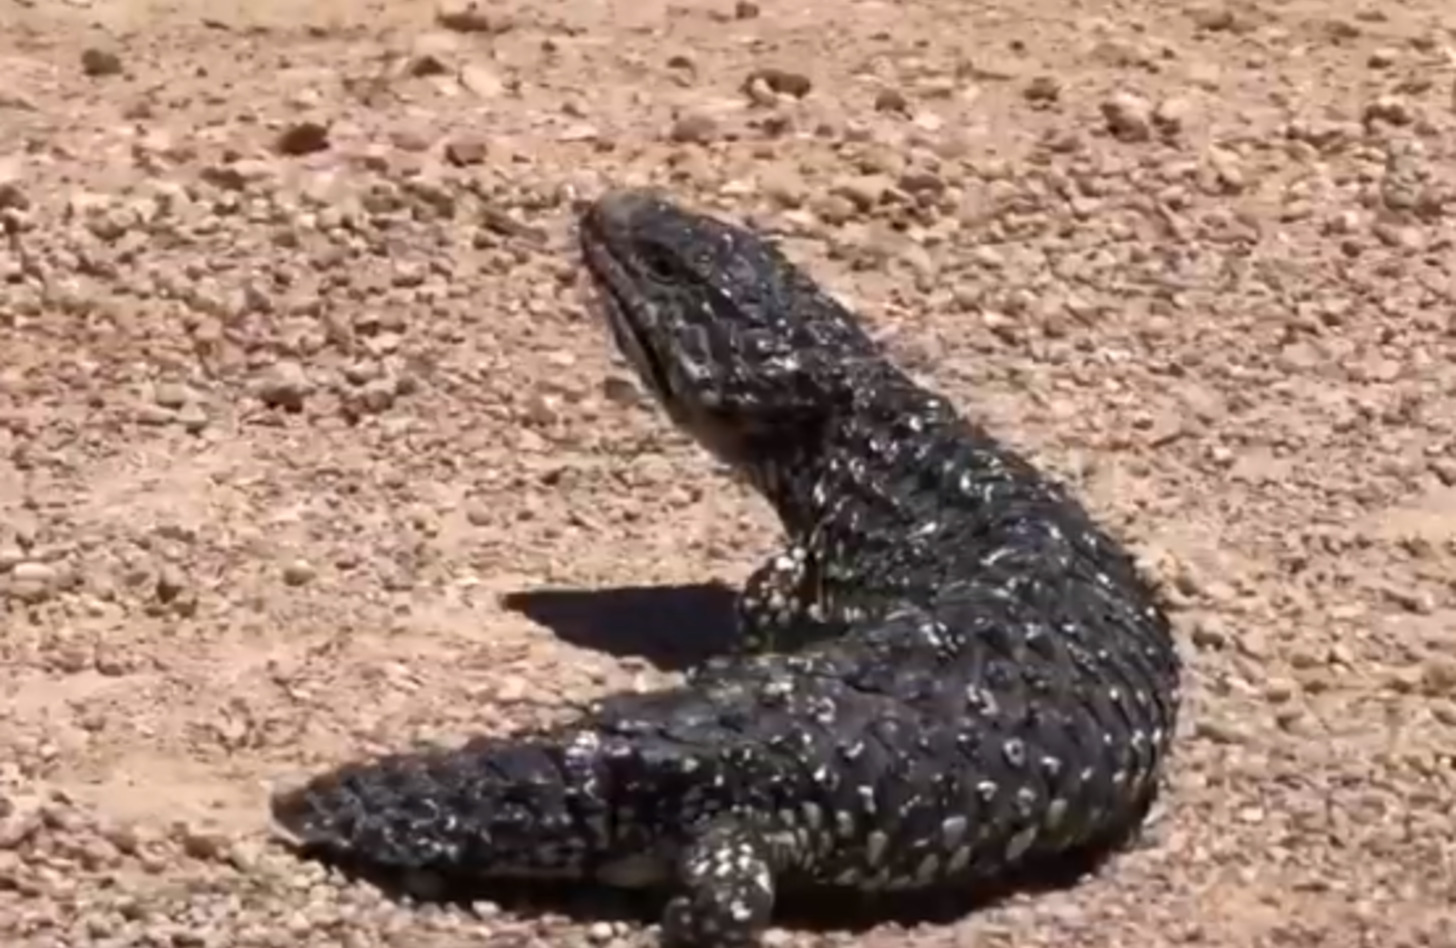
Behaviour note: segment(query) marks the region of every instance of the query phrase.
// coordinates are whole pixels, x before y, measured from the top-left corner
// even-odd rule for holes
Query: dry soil
[[[651,943],[640,914],[602,919],[510,904],[414,905],[295,859],[266,838],[267,786],[358,754],[518,727],[614,688],[659,686],[717,634],[701,583],[735,584],[778,539],[770,514],[646,404],[582,303],[569,206],[609,184],[657,182],[691,203],[754,219],[872,322],[908,366],[1080,489],[1165,583],[1190,663],[1191,694],[1164,810],[1143,844],[1073,889],[1012,899],[954,923],[775,929],[775,946],[1437,946],[1456,945],[1452,746],[1456,743],[1456,87],[1456,15],[1447,3],[857,0],[555,0],[438,7],[420,4],[0,0],[0,943],[16,946],[637,946]]]

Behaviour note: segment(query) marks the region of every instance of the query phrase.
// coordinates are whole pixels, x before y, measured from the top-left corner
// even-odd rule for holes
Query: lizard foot
[[[661,924],[662,948],[753,948],[768,925],[774,902],[774,881],[767,847],[760,837],[736,824],[715,824],[687,850],[681,864],[681,883],[686,890],[667,905]]]

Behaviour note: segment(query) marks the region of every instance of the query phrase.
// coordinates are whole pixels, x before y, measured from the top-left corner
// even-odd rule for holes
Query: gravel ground
[[[788,251],[866,312],[909,366],[1081,489],[1168,586],[1193,689],[1166,806],[1141,847],[1070,890],[1012,898],[955,922],[775,929],[774,946],[1441,946],[1456,944],[1456,833],[1450,813],[1456,740],[1456,85],[1456,15],[1443,2],[1000,2],[488,0],[480,5],[0,1],[0,788],[0,942],[22,948],[61,946],[649,946],[641,913],[575,918],[569,905],[416,905],[294,859],[267,839],[267,787],[348,756],[550,719],[610,688],[659,686],[714,642],[723,596],[777,540],[769,513],[651,410],[583,307],[568,227],[570,200],[612,184],[651,182],[782,231]]]

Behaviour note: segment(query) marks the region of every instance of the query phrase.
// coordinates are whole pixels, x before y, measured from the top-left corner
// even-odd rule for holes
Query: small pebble
[[[717,120],[711,115],[697,111],[688,111],[674,120],[669,133],[670,140],[679,143],[707,144],[717,137],[719,129]]]
[[[289,125],[276,139],[276,150],[282,155],[298,157],[324,151],[329,147],[329,127],[323,123],[311,121],[305,121]]]
[[[123,65],[120,56],[113,51],[93,47],[83,50],[81,57],[82,69],[85,75],[96,78],[120,75],[123,71]]]
[[[813,88],[812,81],[804,74],[777,68],[763,68],[750,73],[744,82],[745,89],[759,81],[769,90],[776,94],[798,99],[805,98]]]
[[[282,361],[269,368],[256,386],[257,395],[264,404],[271,408],[281,408],[296,412],[302,409],[305,398],[312,392],[312,386],[302,367],[294,361]]]
[[[1023,90],[1023,94],[1028,101],[1038,104],[1048,104],[1056,102],[1060,97],[1062,90],[1061,81],[1050,75],[1040,75],[1033,78]]]
[[[909,101],[901,90],[891,87],[887,87],[878,91],[874,101],[874,109],[879,112],[908,113],[910,109]]]
[[[298,559],[290,562],[283,567],[282,577],[286,585],[294,587],[302,586],[312,581],[317,575],[314,567],[306,560]]]
[[[436,10],[436,22],[447,29],[465,33],[501,33],[509,29],[511,25],[509,18],[499,11],[487,11],[488,4],[482,0],[439,0]]]
[[[463,137],[450,140],[445,146],[445,156],[450,163],[459,167],[478,165],[485,161],[487,154],[487,145],[483,139],[476,137]]]
[[[1115,137],[1126,142],[1143,142],[1151,139],[1152,127],[1152,106],[1145,98],[1129,92],[1119,92],[1102,104],[1102,112],[1108,127]]]

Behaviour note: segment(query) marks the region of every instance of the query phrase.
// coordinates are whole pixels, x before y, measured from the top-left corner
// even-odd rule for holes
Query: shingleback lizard
[[[755,485],[780,516],[790,543],[749,578],[739,600],[740,638],[732,654],[712,658],[671,690],[607,696],[567,724],[345,765],[272,798],[274,820],[298,845],[369,863],[510,878],[569,878],[619,886],[664,886],[672,893],[662,918],[661,941],[675,948],[747,948],[760,942],[779,894],[803,887],[873,891],[976,886],[1026,861],[1126,836],[1140,824],[1170,748],[1179,706],[1180,666],[1167,619],[1131,559],[1068,492],[896,367],[856,320],[765,238],[744,227],[694,213],[648,191],[618,189],[580,210],[580,245],[614,341],[675,422]]]

